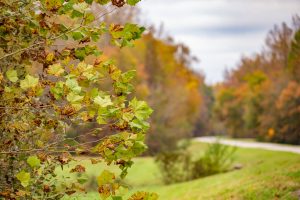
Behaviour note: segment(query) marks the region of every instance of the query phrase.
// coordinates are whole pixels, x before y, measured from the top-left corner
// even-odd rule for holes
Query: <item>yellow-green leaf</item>
[[[97,96],[94,100],[94,102],[98,105],[100,105],[102,107],[107,107],[114,104],[112,102],[109,95],[107,95],[103,97],[99,96]]]
[[[6,73],[7,78],[12,82],[17,82],[18,80],[17,71],[15,70],[8,70]]]
[[[50,65],[47,71],[48,74],[56,76],[59,76],[65,72],[65,71],[61,65],[59,64],[53,64],[55,65]]]
[[[0,84],[2,82],[3,78],[4,78],[2,73],[0,71]]]
[[[73,92],[70,92],[67,96],[67,100],[72,103],[76,103],[82,101],[84,97]]]
[[[46,61],[51,62],[54,58],[54,53],[49,53],[48,55],[47,53]]]
[[[27,187],[29,185],[30,181],[30,173],[28,173],[23,170],[19,172],[16,176],[16,178],[20,181],[22,186],[25,187]]]
[[[106,184],[113,183],[111,182],[115,179],[115,175],[109,171],[108,170],[104,170],[97,179],[98,186],[100,186]]]
[[[39,78],[36,78],[28,74],[29,75],[26,75],[25,79],[20,81],[20,87],[24,90],[26,90],[30,88],[34,87],[38,85]]]
[[[40,165],[40,159],[36,156],[30,156],[29,158],[28,156],[27,163],[33,168],[41,166]]]
[[[81,88],[78,83],[76,79],[68,79],[66,82],[66,86],[74,92],[77,93],[81,92]]]

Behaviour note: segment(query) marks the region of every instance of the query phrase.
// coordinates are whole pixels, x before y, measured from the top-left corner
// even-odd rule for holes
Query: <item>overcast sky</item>
[[[149,22],[158,26],[163,23],[166,33],[174,37],[177,42],[182,42],[189,46],[193,54],[199,58],[201,62],[192,67],[196,69],[205,73],[207,83],[215,83],[223,79],[224,70],[234,68],[242,55],[250,55],[261,50],[267,33],[272,28],[274,24],[278,24],[284,21],[290,23],[293,14],[300,14],[300,0],[143,0],[138,4],[142,10],[144,18]]]

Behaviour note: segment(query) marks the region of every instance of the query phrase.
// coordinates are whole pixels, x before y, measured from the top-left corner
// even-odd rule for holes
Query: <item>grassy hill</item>
[[[190,200],[197,199],[201,200],[214,199],[253,199],[257,200],[282,199],[286,200],[293,199],[299,199],[300,182],[300,155],[291,153],[270,151],[265,150],[238,148],[235,157],[235,163],[242,165],[242,169],[229,172],[178,184],[169,185],[167,186],[163,184],[160,178],[160,174],[154,162],[153,158],[139,158],[135,160],[135,165],[130,169],[129,174],[125,181],[136,190],[144,190],[158,193],[161,200]],[[88,172],[93,181],[97,175],[99,175],[104,167],[101,164],[88,167]],[[70,198],[71,199],[93,200],[100,199],[96,192],[90,192],[90,193]],[[196,156],[201,154],[206,145],[201,143],[193,143],[190,149]],[[88,161],[82,162],[85,166],[90,165]],[[128,192],[132,193],[133,191]]]

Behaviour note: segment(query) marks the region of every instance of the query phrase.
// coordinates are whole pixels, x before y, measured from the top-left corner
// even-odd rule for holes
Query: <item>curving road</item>
[[[290,152],[300,154],[300,146],[285,145],[272,143],[252,142],[242,141],[227,139],[220,138],[212,136],[207,136],[209,137],[199,137],[194,139],[197,141],[207,143],[213,143],[219,140],[220,143],[226,145],[241,147],[248,148],[256,148],[270,150],[275,151],[279,151]]]

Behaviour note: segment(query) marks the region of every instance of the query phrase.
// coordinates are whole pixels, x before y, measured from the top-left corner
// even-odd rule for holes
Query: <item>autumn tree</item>
[[[132,64],[127,63],[128,66],[136,66],[137,72],[141,78],[138,78],[136,84],[136,95],[141,98],[147,100],[151,106],[155,111],[151,117],[151,125],[147,139],[150,154],[155,154],[162,151],[167,151],[176,148],[178,141],[192,137],[195,126],[200,117],[201,108],[203,105],[203,95],[200,90],[204,83],[204,79],[201,75],[194,72],[189,69],[192,58],[188,49],[182,45],[159,38],[155,38],[154,31],[144,35],[141,40],[137,41],[136,46],[131,49],[127,49],[116,56],[120,65],[124,65],[125,58],[133,58],[126,61]]]
[[[131,83],[135,76],[135,71],[122,72],[115,64],[113,60],[101,56],[103,53],[97,43],[103,36],[109,36],[113,45],[120,47],[132,46],[133,41],[141,37],[144,28],[137,25],[128,23],[124,25],[112,24],[106,24],[102,21],[104,16],[127,4],[133,6],[140,0],[71,0],[67,1],[59,0],[18,0],[12,1],[0,0],[0,94],[0,135],[0,158],[1,162],[0,191],[0,196],[7,199],[59,199],[65,196],[84,190],[84,180],[81,175],[85,173],[85,166],[78,165],[70,171],[79,175],[76,181],[69,180],[63,181],[56,176],[55,169],[59,166],[63,168],[74,159],[71,154],[95,154],[98,158],[90,160],[94,164],[101,161],[109,165],[113,163],[122,170],[121,179],[126,176],[128,168],[133,164],[132,158],[142,153],[146,148],[144,142],[145,134],[150,124],[146,121],[152,112],[145,101],[140,101],[130,95],[134,89]],[[119,199],[117,191],[122,186],[116,179],[116,175],[110,171],[104,170],[98,178],[99,194],[104,199],[111,196]],[[66,136],[66,132],[73,123],[80,125],[91,123],[99,123],[98,127],[88,133],[83,133],[79,137],[89,134],[101,134],[109,131],[110,135],[79,144],[77,138]],[[137,193],[130,199],[139,199],[143,198],[156,199],[156,195],[147,193]],[[109,10],[94,12],[94,6],[108,5]]]
[[[238,137],[254,137],[263,140],[288,143],[299,144],[298,129],[299,120],[298,113],[299,101],[298,96],[300,71],[299,70],[299,36],[300,20],[298,15],[293,18],[293,25],[289,26],[284,22],[280,26],[276,25],[269,33],[266,40],[266,48],[261,52],[252,57],[244,57],[237,68],[229,73],[226,79],[216,92],[216,96],[215,113],[224,124],[228,134]]]

